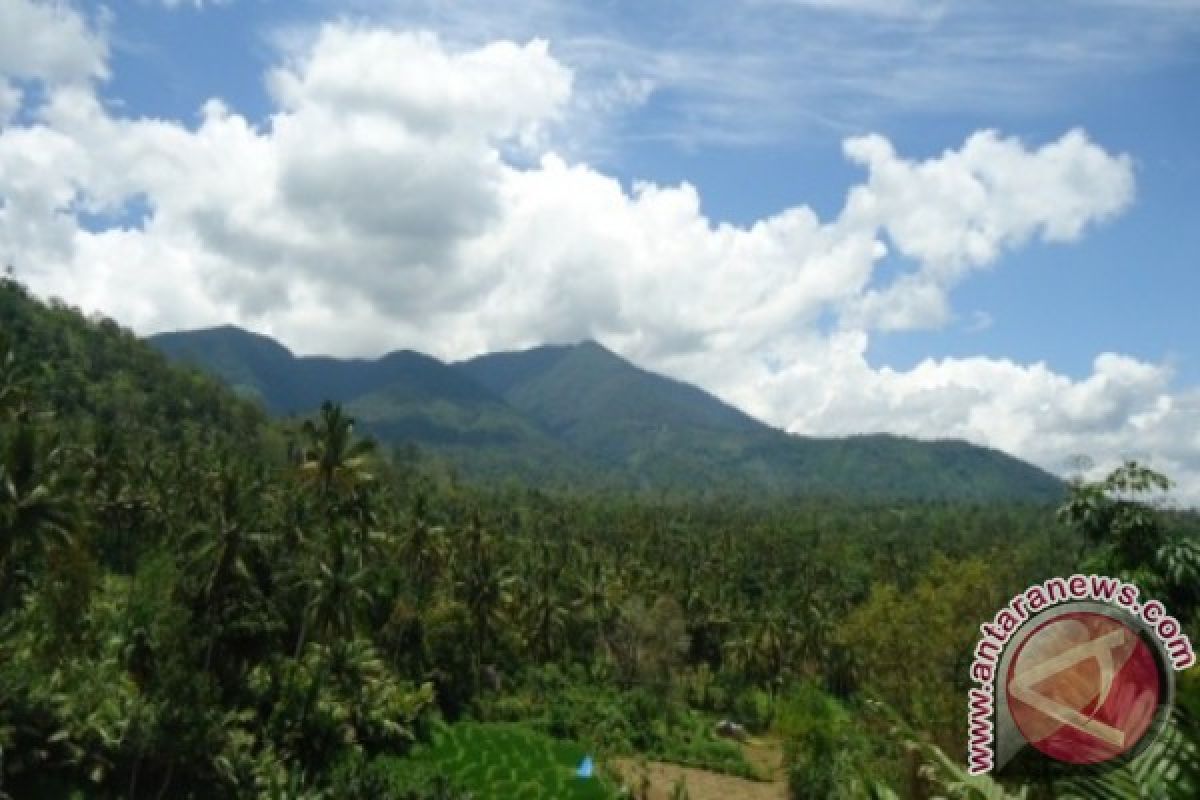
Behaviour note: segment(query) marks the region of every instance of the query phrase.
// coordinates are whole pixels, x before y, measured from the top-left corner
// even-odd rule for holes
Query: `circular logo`
[[[1166,693],[1164,668],[1152,649],[1137,631],[1116,617],[1094,611],[1073,611],[1057,615],[1036,627],[1020,645],[1009,665],[1006,688],[1011,716],[1023,737],[1039,751],[1053,759],[1074,764],[1097,764],[1131,752],[1143,742],[1148,744],[1155,716]]]

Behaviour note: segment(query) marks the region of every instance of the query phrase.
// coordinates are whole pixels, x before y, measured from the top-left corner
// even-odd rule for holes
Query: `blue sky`
[[[1200,3],[982,3],[986,10],[967,14],[952,4],[924,3],[812,3],[763,0],[744,4],[605,2],[586,13],[533,4],[530,11],[446,10],[452,4],[246,1],[170,5],[146,1],[110,4],[113,77],[103,94],[131,112],[193,121],[204,100],[217,95],[250,118],[263,121],[272,110],[261,76],[278,58],[281,42],[333,16],[430,28],[473,45],[494,36],[545,37],[568,53],[595,50],[719,55],[758,62],[739,74],[736,63],[725,77],[729,83],[764,81],[776,75],[815,88],[796,87],[758,106],[755,89],[721,90],[690,80],[662,87],[603,129],[603,141],[586,143],[595,164],[624,181],[695,184],[708,216],[744,224],[801,202],[833,215],[857,173],[841,156],[841,139],[850,134],[881,131],[908,157],[933,156],[985,127],[1039,143],[1079,126],[1104,148],[1134,156],[1138,199],[1120,219],[1067,246],[1038,245],[1018,253],[954,291],[962,319],[942,330],[888,333],[872,339],[871,360],[905,369],[927,356],[987,355],[1045,362],[1074,378],[1086,375],[1096,352],[1111,350],[1174,365],[1180,383],[1200,384],[1200,318],[1193,309],[1200,294],[1200,200],[1200,151]],[[614,73],[655,74],[659,69],[610,61],[595,52],[581,60],[595,82],[609,81]],[[822,58],[836,58],[842,48],[862,69],[833,68],[849,86],[822,86]],[[880,64],[953,85],[913,85],[869,72]],[[811,56],[795,57],[798,39],[825,39]],[[925,52],[929,41],[954,54]],[[804,79],[788,71],[801,68],[813,71]],[[951,82],[938,69],[962,72]]]
[[[955,436],[1006,449],[1059,472],[1072,454],[1089,453],[1102,468],[1135,456],[1176,474],[1183,497],[1200,497],[1200,330],[1193,308],[1199,291],[1200,2],[1189,0],[1065,0],[1049,3],[888,0],[706,0],[597,3],[279,0],[128,0],[104,5],[12,0],[0,15],[0,249],[35,290],[105,312],[143,333],[232,321],[274,335],[298,351],[366,355],[412,346],[452,360],[488,350],[591,337],[651,368],[694,382],[782,428],[816,434],[888,430],[920,436]]]

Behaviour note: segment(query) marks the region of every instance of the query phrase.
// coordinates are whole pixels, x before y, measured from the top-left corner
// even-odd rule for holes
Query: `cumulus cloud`
[[[905,372],[870,365],[865,352],[875,330],[939,326],[949,319],[950,291],[957,283],[1031,241],[1070,241],[1128,206],[1135,190],[1130,158],[1109,153],[1078,130],[1036,147],[993,132],[978,132],[957,148],[923,161],[906,160],[880,135],[847,140],[845,152],[866,174],[830,220],[801,205],[741,227],[706,219],[695,187],[641,183],[629,188],[590,166],[555,154],[547,133],[570,122],[573,75],[544,42],[496,42],[472,49],[451,48],[433,35],[329,24],[267,75],[276,112],[256,125],[215,99],[207,103],[197,124],[119,116],[100,103],[88,83],[50,84],[31,121],[0,130],[0,252],[35,289],[110,314],[144,332],[234,321],[277,336],[302,353],[372,354],[408,346],[453,359],[489,350],[595,337],[641,364],[697,383],[782,428],[820,434],[886,430],[922,436],[957,436],[1005,449],[1057,470],[1072,453],[1088,452],[1103,465],[1128,454],[1146,457],[1179,477],[1192,498],[1200,498],[1197,394],[1172,391],[1169,369],[1111,353],[1097,356],[1090,376],[1076,381],[1039,365],[984,358],[928,360]],[[888,285],[877,285],[878,266],[891,253],[912,267]]]
[[[1075,130],[1032,152],[1019,141],[988,130],[971,135],[961,149],[917,164],[897,157],[889,142],[877,135],[849,139],[843,148],[848,158],[868,168],[868,181],[852,189],[842,218],[848,223],[883,231],[899,253],[920,264],[919,270],[886,287],[865,292],[858,307],[862,323],[892,330],[942,326],[950,317],[946,291],[972,270],[991,265],[1003,249],[1019,247],[1034,238],[1062,242],[1077,239],[1088,224],[1105,219],[1123,210],[1133,199],[1134,181],[1131,160],[1123,155],[1115,158],[1089,142],[1083,131]]]
[[[35,2],[31,0],[5,0],[0,6],[0,76],[28,78],[58,83],[83,81],[107,76],[107,46],[104,38],[89,27],[87,21],[76,11],[64,3]]]

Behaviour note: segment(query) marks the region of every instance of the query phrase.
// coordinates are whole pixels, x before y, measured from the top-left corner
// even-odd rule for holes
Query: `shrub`
[[[776,729],[783,738],[790,796],[795,799],[817,797],[835,800],[860,796],[862,785],[858,775],[868,754],[866,743],[846,709],[836,700],[811,683],[806,682],[795,687],[779,704]]]

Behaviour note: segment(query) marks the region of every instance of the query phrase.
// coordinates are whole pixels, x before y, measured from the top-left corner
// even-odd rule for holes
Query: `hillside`
[[[831,438],[797,437],[767,426],[696,387],[639,368],[595,342],[540,347],[525,351],[490,354],[451,365],[412,351],[394,352],[375,360],[297,356],[269,338],[230,327],[152,336],[150,342],[172,359],[201,367],[279,415],[312,412],[326,398],[342,403],[369,431],[390,445],[414,445],[451,463],[468,478],[489,479],[505,476],[544,486],[579,485],[687,491],[838,495],[885,498],[1052,502],[1062,497],[1062,483],[1044,471],[1001,452],[958,441],[929,442],[885,434]]]
[[[577,456],[482,385],[433,358],[410,350],[390,353],[376,360],[297,356],[272,339],[229,325],[215,328],[154,336],[149,341],[170,359],[199,368],[218,377],[244,396],[257,400],[270,413],[282,416],[314,411],[325,399],[343,404],[359,423],[382,441],[395,444],[416,443],[466,467],[469,474],[483,478],[510,476],[532,481],[544,478],[547,473],[578,481],[586,469]]]
[[[403,387],[403,392],[393,391],[392,402],[418,402],[445,400],[473,407],[484,405],[495,399],[473,381],[464,379],[437,360],[411,351],[392,352],[377,360],[298,357],[272,339],[231,325],[182,333],[169,333],[151,337],[151,344],[173,360],[194,365],[221,377],[223,381],[241,393],[259,400],[270,413],[282,415],[304,412],[319,406],[324,400],[345,403],[381,390]]]
[[[726,488],[739,491],[939,499],[1019,499],[1053,501],[1061,497],[1061,482],[1039,469],[1001,452],[960,441],[923,441],[885,434],[829,438],[795,436],[763,424],[696,387],[640,369],[592,341],[573,346],[548,346],[521,352],[486,355],[455,365],[563,440],[643,486]]]
[[[346,798],[431,800],[513,795],[513,764],[519,764],[521,797],[626,797],[603,777],[582,785],[572,773],[584,754],[597,754],[597,766],[642,763],[675,781],[678,763],[726,788],[758,773],[750,751],[716,735],[716,720],[737,718],[755,735],[770,729],[815,798],[861,773],[882,787],[902,786],[913,765],[908,739],[939,748],[929,764],[962,763],[960,660],[999,601],[1041,576],[1066,573],[1125,552],[1057,524],[1050,508],[1016,503],[879,503],[771,496],[761,504],[727,496],[704,498],[531,492],[509,485],[464,485],[436,467],[392,470],[335,407],[322,408],[309,425],[272,424],[256,405],[195,370],[180,369],[114,322],[35,300],[14,283],[0,279],[0,700],[0,792],[6,797]],[[828,440],[798,439],[764,428],[693,389],[637,369],[593,345],[508,355],[503,397],[453,366],[430,370],[458,407],[496,406],[573,456],[595,432],[654,424],[673,437],[695,436],[692,453],[707,454],[713,441],[751,443],[721,466],[732,476],[750,460],[797,482],[826,480],[816,460],[888,486],[906,468],[969,483],[977,472],[1013,487],[1028,467],[961,443],[919,443],[881,436]],[[1157,579],[1187,625],[1195,619],[1193,546],[1166,529],[1170,516],[1105,492],[1130,483],[1120,470],[1104,484],[1082,484],[1072,494],[1109,519],[1117,502],[1139,516],[1140,530],[1176,559]],[[388,409],[441,396],[424,386],[375,389],[349,401]],[[875,696],[921,727],[900,741],[866,698]],[[668,463],[656,443],[608,442],[614,459],[636,454],[647,465]],[[836,747],[852,755],[853,774],[824,757]],[[461,445],[477,458],[504,450],[495,444]],[[1195,708],[1195,689],[1181,682],[1179,697]],[[247,384],[277,390],[248,368]]]
[[[149,460],[152,450],[189,448],[202,440],[206,446],[256,446],[267,433],[267,418],[256,405],[233,396],[218,380],[174,367],[167,359],[111,319],[98,316],[85,318],[75,310],[53,301],[45,306],[12,280],[0,279],[0,345],[13,349],[10,363],[0,365],[0,393],[14,392],[18,399],[33,397],[43,404],[63,440],[72,442],[72,450],[80,450],[82,441],[96,436],[99,440],[94,459],[118,458],[124,461]],[[138,446],[120,453],[112,442],[118,430]]]

